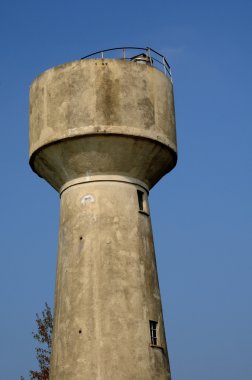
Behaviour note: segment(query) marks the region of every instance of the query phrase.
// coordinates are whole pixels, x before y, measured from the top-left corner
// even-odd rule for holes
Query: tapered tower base
[[[121,379],[150,380],[170,379],[170,375],[155,258],[146,186],[127,177],[110,176],[90,179],[83,178],[83,183],[65,185],[61,197],[61,211],[54,328],[53,343],[53,354],[51,365],[50,380],[79,380],[88,379],[117,380]],[[150,327],[150,321],[157,321],[157,341],[152,346]]]

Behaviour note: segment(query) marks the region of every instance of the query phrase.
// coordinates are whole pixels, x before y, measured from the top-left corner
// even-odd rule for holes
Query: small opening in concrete
[[[81,328],[79,331],[79,334],[83,333],[82,332]]]
[[[138,202],[139,206],[139,210],[142,211],[143,211],[143,201],[144,193],[142,191],[138,190],[137,189]]]
[[[81,235],[79,239],[82,240],[83,238]]]
[[[156,346],[158,344],[157,337],[157,322],[152,320],[149,321],[150,325],[150,330],[151,344]]]

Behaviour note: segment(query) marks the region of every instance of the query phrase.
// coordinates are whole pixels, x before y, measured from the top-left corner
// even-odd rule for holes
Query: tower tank
[[[167,350],[148,201],[149,190],[177,164],[176,139],[173,88],[169,66],[165,58],[150,48],[138,48],[133,56],[126,58],[132,48],[120,48],[99,52],[80,60],[54,67],[44,72],[32,82],[30,93],[30,164],[34,172],[44,179],[60,193],[60,220],[52,354],[50,368],[50,380],[81,380],[85,379],[118,380],[122,379],[137,380],[170,379],[170,369]],[[115,58],[115,52],[123,55]]]

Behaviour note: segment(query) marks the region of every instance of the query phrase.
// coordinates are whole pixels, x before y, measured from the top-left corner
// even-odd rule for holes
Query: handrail
[[[118,47],[116,48],[106,49],[92,53],[81,58],[81,60],[86,59],[100,55],[100,58],[104,59],[104,53],[116,51],[122,51],[122,53],[121,57],[117,58],[118,57],[112,57],[115,59],[132,60],[134,57],[126,57],[126,50],[139,50],[145,53],[149,60],[150,65],[155,67],[160,70],[160,65],[166,76],[167,75],[172,81],[172,79],[171,68],[168,62],[164,56],[153,49],[149,47],[144,48],[140,47]],[[161,56],[161,61],[160,59]]]

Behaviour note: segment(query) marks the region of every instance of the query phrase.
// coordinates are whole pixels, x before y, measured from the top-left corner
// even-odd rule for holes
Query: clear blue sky
[[[0,241],[1,263],[0,287],[1,291],[0,335],[0,380],[14,380],[36,365],[33,341],[31,333],[34,328],[35,313],[42,310],[45,301],[53,305],[59,212],[59,198],[57,193],[31,171],[28,165],[28,95],[30,82],[44,70],[55,65],[76,59],[96,50],[124,45],[149,46],[165,54],[173,69],[179,155],[178,166],[153,189],[150,197],[155,243],[171,367],[174,380],[252,380],[252,309],[251,202],[252,186],[251,171],[252,107],[251,103],[252,37],[252,6],[250,1],[181,1],[110,1],[58,1],[10,1],[2,0],[0,7],[0,115],[1,147],[0,151],[1,187],[1,237]]]

